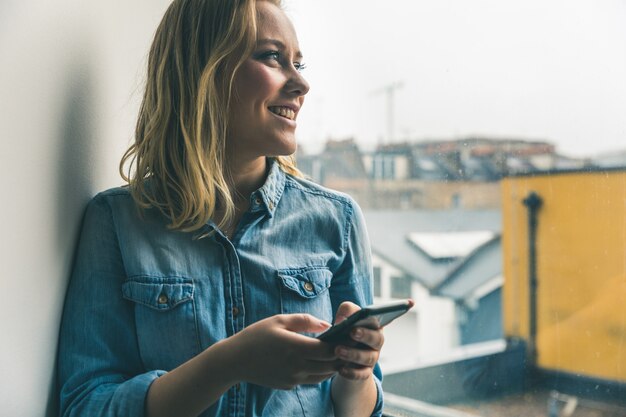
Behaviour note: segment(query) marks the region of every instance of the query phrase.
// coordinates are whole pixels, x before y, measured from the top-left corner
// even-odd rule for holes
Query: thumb
[[[335,318],[335,325],[341,322],[353,314],[361,309],[359,306],[349,301],[344,301],[346,302],[341,303],[337,310]]]
[[[309,314],[302,313],[300,314],[287,314],[283,315],[283,325],[285,329],[295,332],[321,332],[331,327],[330,323],[319,319]]]

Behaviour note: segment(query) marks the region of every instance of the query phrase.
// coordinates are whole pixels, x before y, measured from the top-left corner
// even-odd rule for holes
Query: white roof
[[[406,238],[433,259],[448,258],[465,257],[484,244],[496,237],[496,233],[489,231],[466,231],[462,232],[410,233]]]

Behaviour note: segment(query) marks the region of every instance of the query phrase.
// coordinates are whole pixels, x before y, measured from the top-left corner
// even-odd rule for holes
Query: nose
[[[302,73],[298,71],[294,68],[291,72],[288,82],[286,86],[287,90],[292,94],[298,96],[303,96],[307,94],[310,88],[309,84],[306,80],[302,75]]]

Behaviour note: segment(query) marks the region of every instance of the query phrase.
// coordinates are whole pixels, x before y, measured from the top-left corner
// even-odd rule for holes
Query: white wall
[[[381,353],[380,361],[384,372],[396,372],[409,369],[417,363],[424,361],[450,351],[459,345],[459,331],[455,311],[455,304],[452,299],[431,295],[429,290],[418,282],[412,282],[411,296],[415,303],[415,307],[405,315],[399,318],[385,329],[385,345]],[[372,257],[372,263],[374,267],[379,267],[381,276],[381,297],[376,297],[374,303],[382,303],[394,301],[391,297],[391,281],[394,277],[405,276],[404,272],[400,270],[386,260],[374,253]]]
[[[117,171],[118,160],[131,139],[141,91],[143,69],[151,37],[167,5],[167,0],[98,1],[70,0],[42,1],[0,0],[0,170],[2,235],[0,242],[0,279],[2,299],[0,305],[0,415],[13,417],[54,416],[56,412],[53,381],[58,328],[72,256],[83,210],[88,199],[99,190],[121,184]]]

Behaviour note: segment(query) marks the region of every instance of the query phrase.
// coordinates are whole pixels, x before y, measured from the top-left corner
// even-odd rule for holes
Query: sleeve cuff
[[[146,397],[150,386],[157,378],[167,373],[166,371],[158,370],[138,375],[121,383],[117,383],[101,381],[101,385],[76,404],[68,406],[62,415],[84,415],[105,417],[122,416],[120,415],[145,416],[145,409]]]
[[[376,373],[374,373],[374,381],[376,386],[377,392],[377,398],[375,407],[371,416],[374,417],[382,417],[384,402],[382,385],[382,381]]]
[[[121,411],[127,412],[133,410],[127,415],[132,415],[141,416],[145,415],[145,401],[149,388],[154,381],[161,376],[168,372],[160,370],[155,370],[137,376],[119,385],[113,395],[111,403],[119,407]],[[118,415],[114,413],[112,415]]]

